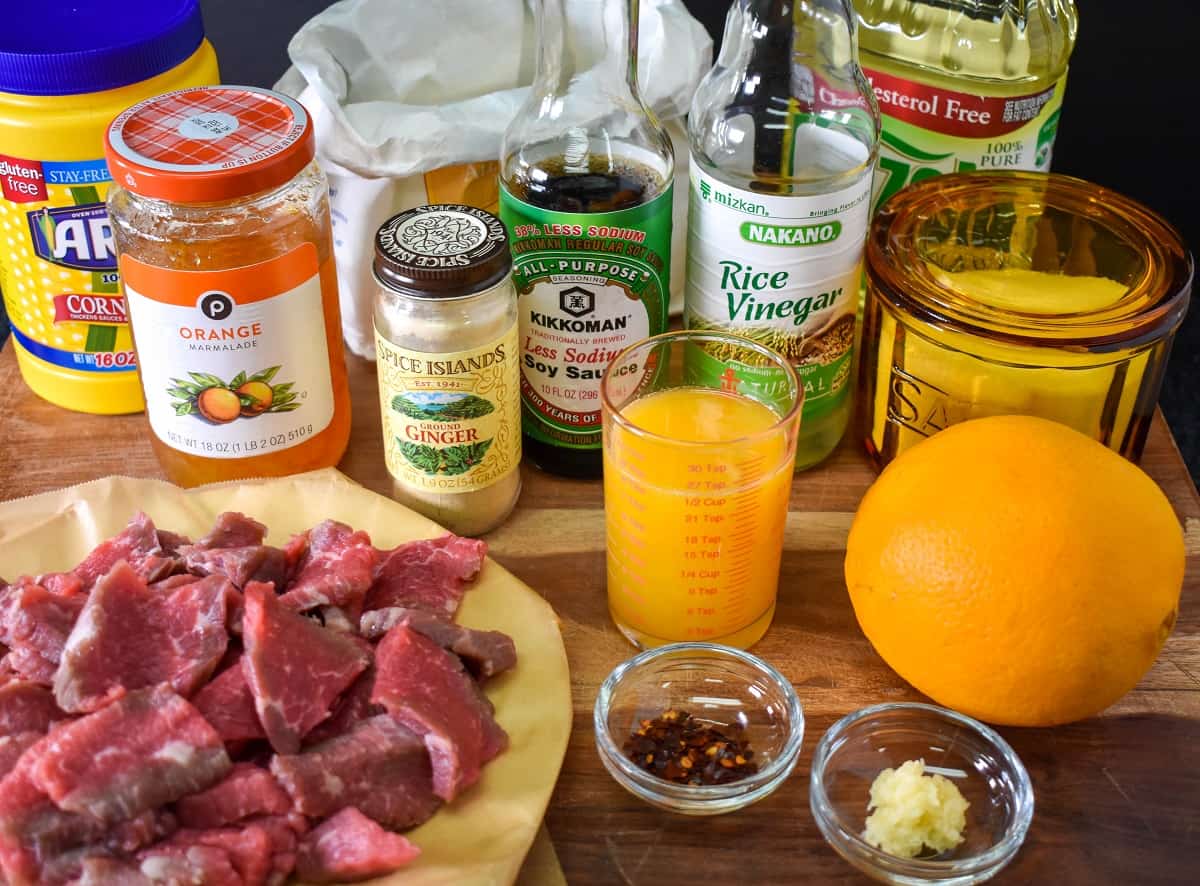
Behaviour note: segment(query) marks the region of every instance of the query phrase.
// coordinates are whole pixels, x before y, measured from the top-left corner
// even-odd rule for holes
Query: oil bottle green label
[[[500,213],[509,230],[520,323],[522,430],[526,435],[552,445],[574,449],[599,449],[601,441],[600,382],[607,365],[626,346],[666,330],[668,313],[672,196],[670,188],[642,205],[610,212],[574,213],[547,210],[522,201],[502,186],[500,194]]]
[[[974,170],[1016,170],[1049,171],[1065,85],[1065,76],[1047,87],[1024,95],[987,96],[957,91],[917,82],[876,69],[863,69],[875,91],[882,118],[881,148],[873,204],[876,208],[906,185],[943,173]]]

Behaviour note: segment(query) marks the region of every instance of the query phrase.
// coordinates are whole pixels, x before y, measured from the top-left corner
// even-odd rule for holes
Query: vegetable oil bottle
[[[853,0],[858,16],[863,67],[873,86],[883,118],[883,139],[875,185],[875,207],[906,185],[945,172],[979,169],[992,171],[1010,169],[1048,171],[1063,98],[1068,62],[1076,38],[1077,12],[1073,0]]]
[[[872,175],[878,150],[879,116],[869,84],[858,64],[853,13],[847,0],[737,0],[728,14],[720,57],[697,89],[688,119],[691,154],[689,229],[685,310],[688,327],[729,331],[768,345],[793,362],[805,388],[797,451],[797,470],[824,460],[841,439],[851,413],[850,380],[861,258],[869,216]],[[769,386],[777,369],[766,367],[747,349],[745,363],[733,374],[760,387]],[[691,370],[707,381],[725,371],[730,354],[698,356]]]

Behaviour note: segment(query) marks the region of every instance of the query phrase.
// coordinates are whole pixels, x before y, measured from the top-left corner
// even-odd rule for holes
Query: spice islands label
[[[147,414],[153,432],[165,444],[184,453],[211,458],[246,458],[282,451],[304,442],[326,429],[333,418],[334,406],[318,257],[314,245],[305,243],[283,256],[250,266],[214,271],[182,271],[159,268],[123,255],[120,268],[138,352]]]
[[[788,359],[795,366],[805,391],[803,414],[808,420],[827,414],[847,402],[861,259],[868,219],[871,181],[869,175],[847,188],[817,196],[772,196],[731,188],[704,172],[693,159],[690,170],[691,188],[685,309],[688,328],[733,333],[765,345]],[[773,366],[765,366],[752,350],[714,346],[689,353],[688,371],[697,383],[716,387],[730,367],[761,390],[787,391],[783,373]]]
[[[573,449],[599,449],[601,444],[600,386],[604,371],[615,356],[627,346],[666,330],[668,317],[672,194],[669,185],[663,193],[638,207],[606,213],[567,213],[536,208],[501,188],[500,212],[510,232],[520,323],[522,421],[524,433],[542,442]]]
[[[377,363],[386,464],[393,478],[412,488],[445,493],[469,492],[487,487],[517,468],[521,453],[518,336],[515,324],[506,334],[481,347],[458,352],[432,354],[398,347],[376,333]]]
[[[1045,89],[1026,94],[1002,96],[982,96],[921,83],[880,70],[863,69],[874,90],[882,117],[881,145],[873,200],[876,208],[903,187],[938,174],[974,170],[1018,170],[1049,171],[1065,86],[1065,76]]]

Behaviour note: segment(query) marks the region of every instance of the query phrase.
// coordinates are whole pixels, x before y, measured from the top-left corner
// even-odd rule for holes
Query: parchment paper
[[[463,601],[458,621],[466,626],[504,631],[513,637],[519,657],[516,669],[487,683],[486,692],[496,706],[497,719],[511,737],[510,749],[483,768],[481,781],[424,825],[406,834],[423,852],[409,868],[370,883],[421,886],[513,883],[538,832],[565,753],[572,717],[568,665],[556,617],[549,603],[490,559]],[[198,537],[210,528],[218,512],[237,509],[267,524],[269,543],[281,545],[292,535],[330,517],[367,531],[378,548],[389,548],[405,541],[443,534],[435,523],[329,469],[288,478],[215,485],[185,491],[161,481],[117,477],[0,504],[0,575],[12,580],[16,575],[71,569],[102,539],[118,533],[136,510],[144,510],[159,527]],[[552,847],[542,846],[521,879],[532,884],[563,882]]]

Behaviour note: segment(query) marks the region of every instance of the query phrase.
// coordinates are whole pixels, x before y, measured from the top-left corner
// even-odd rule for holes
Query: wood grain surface
[[[881,701],[923,700],[877,657],[856,626],[842,580],[844,542],[852,514],[875,474],[850,437],[827,463],[795,478],[775,623],[754,651],[776,665],[795,684],[805,708],[808,730],[795,775],[768,799],[735,814],[698,820],[657,811],[624,792],[604,771],[595,752],[590,716],[598,686],[610,669],[634,652],[608,619],[605,597],[603,507],[600,483],[562,480],[523,466],[524,490],[516,514],[489,538],[492,556],[548,599],[561,617],[572,670],[575,728],[546,824],[570,884],[797,883],[841,884],[866,882],[825,844],[807,808],[809,767],[815,742],[838,717]],[[1179,621],[1158,662],[1137,688],[1101,717],[1054,729],[1000,729],[1031,772],[1037,811],[1025,847],[995,882],[1007,884],[1170,884],[1199,882],[1200,861],[1200,502],[1162,418],[1156,416],[1142,465],[1168,494],[1188,535],[1188,569]],[[10,346],[0,352],[0,500],[23,496],[111,474],[162,476],[149,448],[144,416],[98,417],[67,412],[38,400],[20,381]],[[379,492],[387,492],[373,367],[368,362],[350,358],[354,419],[351,446],[340,467],[351,478]]]

